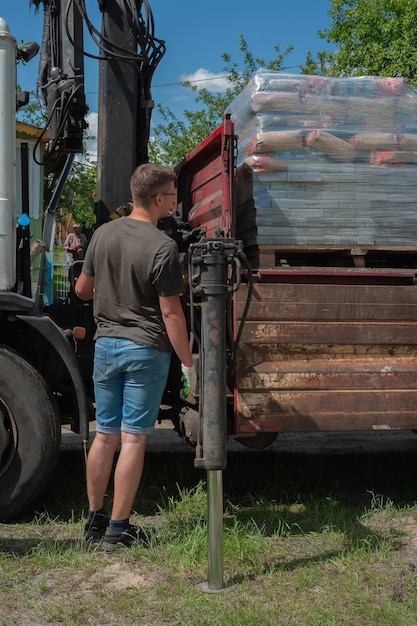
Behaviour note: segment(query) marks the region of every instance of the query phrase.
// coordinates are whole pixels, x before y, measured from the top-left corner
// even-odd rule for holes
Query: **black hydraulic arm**
[[[67,161],[68,153],[83,152],[83,132],[86,127],[85,116],[88,110],[85,100],[84,73],[84,56],[99,59],[98,144],[98,165],[96,203],[97,226],[107,221],[117,208],[128,204],[130,199],[129,184],[130,175],[136,166],[148,160],[148,147],[152,109],[151,82],[156,68],[165,51],[165,43],[154,36],[153,16],[147,0],[97,0],[102,16],[101,31],[97,30],[89,19],[85,0],[29,0],[37,9],[42,3],[44,12],[44,25],[38,81],[38,87],[47,111],[47,122],[45,128],[48,139],[44,161],[46,178],[51,188],[44,191],[47,205],[53,194],[53,190]],[[98,48],[98,55],[87,53],[84,47],[84,26]]]
[[[85,116],[88,110],[85,99],[84,76],[84,63],[83,22],[82,17],[74,0],[29,0],[37,9],[41,3],[43,7],[43,30],[37,86],[38,93],[46,109],[47,118],[42,138],[48,137],[42,162],[45,168],[45,204],[48,205],[55,189],[56,183],[65,167],[68,154],[83,153],[83,137],[86,126]]]
[[[99,0],[99,5],[102,12],[102,29],[99,41],[100,52],[99,75],[99,88],[98,171],[96,201],[97,226],[107,221],[117,208],[128,204],[130,198],[129,179],[136,166],[148,161],[148,146],[151,116],[153,105],[151,94],[151,81],[156,68],[165,51],[165,43],[155,38],[152,13],[148,2],[144,0]]]
[[[83,25],[82,17],[74,0],[30,0],[36,6],[43,4],[44,20],[38,79],[37,85],[47,110],[47,124],[46,128],[48,140],[47,154],[52,157],[55,153],[83,152],[83,132],[86,126],[84,117],[87,111],[84,88]]]

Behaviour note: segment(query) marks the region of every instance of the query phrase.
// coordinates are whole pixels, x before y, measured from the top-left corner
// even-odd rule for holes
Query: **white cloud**
[[[188,81],[194,84],[198,88],[204,88],[211,92],[225,92],[227,88],[231,85],[224,73],[219,73],[217,74],[203,68],[201,68],[190,74],[183,74],[180,78],[181,81]]]

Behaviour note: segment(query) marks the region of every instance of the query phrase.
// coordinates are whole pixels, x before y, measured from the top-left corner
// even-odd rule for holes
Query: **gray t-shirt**
[[[94,234],[87,250],[82,270],[86,275],[95,277],[93,311],[97,327],[95,338],[102,336],[120,337],[130,339],[137,343],[165,352],[171,351],[171,347],[162,318],[159,303],[159,296],[173,296],[183,292],[184,286],[178,259],[178,251],[176,243],[163,232],[150,223],[125,217],[101,225]]]

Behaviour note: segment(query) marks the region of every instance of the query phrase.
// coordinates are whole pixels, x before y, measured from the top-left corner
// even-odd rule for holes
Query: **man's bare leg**
[[[99,511],[104,506],[104,496],[107,489],[113,465],[114,457],[117,447],[120,441],[120,435],[111,435],[97,432],[94,439],[87,458],[87,479],[86,477],[89,505],[90,511]]]
[[[147,439],[147,435],[138,435],[122,432],[121,435],[121,447],[115,470],[114,481],[114,495],[112,512],[111,516],[112,520],[123,520],[129,518],[133,504],[135,498],[139,487],[143,471],[145,451]]]

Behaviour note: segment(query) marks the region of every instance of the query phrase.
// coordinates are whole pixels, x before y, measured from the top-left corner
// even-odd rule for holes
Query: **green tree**
[[[59,214],[61,218],[65,218],[69,213],[74,221],[80,224],[86,229],[92,228],[95,223],[94,205],[95,197],[97,167],[96,163],[92,163],[86,159],[78,161],[74,161],[72,168],[64,187],[59,204]]]
[[[336,76],[379,75],[392,76],[403,76],[411,85],[417,85],[417,31],[416,26],[417,0],[332,0],[329,15],[331,19],[331,26],[327,29],[319,31],[319,35],[329,43],[334,45],[337,50],[327,57],[330,62],[327,68],[327,73]]]
[[[307,75],[327,75],[331,72],[331,68],[333,59],[333,54],[329,51],[326,50],[317,52],[317,58],[314,58],[310,50],[307,52],[306,59],[304,63],[301,67],[301,73]]]
[[[150,161],[162,162],[168,165],[174,165],[180,161],[205,138],[218,127],[222,120],[225,111],[230,103],[247,83],[254,72],[261,67],[278,71],[282,69],[285,57],[292,51],[293,47],[289,47],[281,54],[279,45],[274,46],[276,57],[267,62],[262,58],[253,56],[243,35],[241,35],[239,49],[243,56],[242,63],[234,62],[230,54],[224,53],[221,57],[225,63],[223,70],[229,84],[225,92],[212,92],[205,88],[200,88],[186,81],[182,85],[194,92],[196,104],[203,107],[196,110],[184,110],[183,119],[179,119],[168,107],[158,104],[157,109],[162,121],[154,128],[154,138],[149,147]]]
[[[30,92],[29,94],[30,98],[28,104],[22,106],[18,109],[17,114],[17,119],[22,122],[36,126],[42,128],[45,126],[46,120],[46,111],[37,98],[35,92]],[[17,89],[18,93],[20,91],[20,87],[18,85]]]

